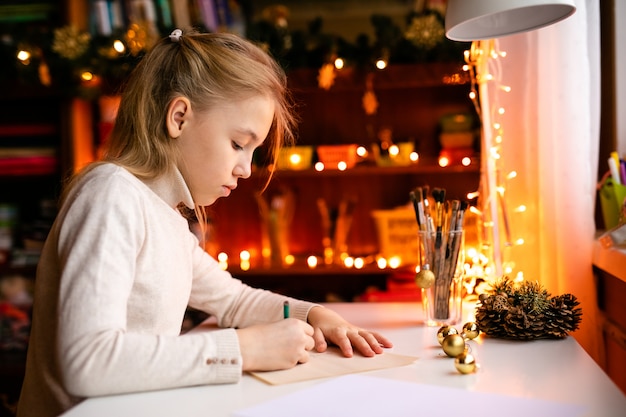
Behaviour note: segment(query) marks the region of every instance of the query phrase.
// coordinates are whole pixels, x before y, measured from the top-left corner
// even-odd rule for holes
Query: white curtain
[[[581,328],[573,335],[593,358],[599,359],[600,335],[596,318],[596,293],[592,270],[592,246],[595,231],[594,216],[599,145],[600,95],[599,1],[595,0],[576,0],[577,12],[569,18],[552,26],[523,34],[505,37],[497,41],[498,48],[508,54],[500,60],[500,82],[511,87],[509,94],[497,88],[489,88],[491,107],[502,107],[506,112],[499,117],[503,129],[500,166],[502,177],[512,171],[517,171],[517,177],[506,181],[505,198],[510,225],[512,242],[523,238],[524,244],[503,248],[504,263],[522,272],[527,280],[537,280],[553,294],[571,293],[578,298],[583,309]],[[514,211],[521,205],[527,206],[525,212]]]

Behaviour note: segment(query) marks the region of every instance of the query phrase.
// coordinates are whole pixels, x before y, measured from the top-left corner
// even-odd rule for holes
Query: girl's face
[[[273,120],[274,112],[274,101],[264,95],[255,97],[228,103],[201,113],[194,111],[189,104],[181,114],[180,135],[175,139],[181,156],[178,166],[190,190],[196,204],[203,206],[211,205],[220,197],[226,197],[236,188],[239,179],[250,177],[253,153],[264,141],[267,136]]]

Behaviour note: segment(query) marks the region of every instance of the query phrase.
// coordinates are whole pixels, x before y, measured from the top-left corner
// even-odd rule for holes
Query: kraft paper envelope
[[[316,352],[311,352],[309,361],[289,369],[277,371],[263,372],[251,372],[251,375],[271,385],[278,385],[328,377],[355,373],[387,368],[404,366],[412,363],[418,358],[414,357],[399,355],[388,352],[371,357],[365,357],[355,352],[354,356],[351,358],[344,357],[340,350],[334,347],[329,347],[327,351],[322,353]]]

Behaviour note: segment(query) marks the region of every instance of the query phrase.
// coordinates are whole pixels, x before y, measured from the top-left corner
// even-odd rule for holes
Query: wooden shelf
[[[335,71],[335,82],[328,91],[355,90],[363,90],[367,78],[371,77],[373,88],[377,90],[439,87],[465,85],[470,83],[470,78],[468,73],[464,71],[461,63],[433,63],[390,65],[383,70],[367,71],[352,67]],[[318,87],[318,69],[295,69],[288,73],[289,84],[294,90],[316,89],[324,91]]]
[[[378,175],[400,175],[423,174],[452,174],[477,173],[480,169],[478,156],[475,156],[471,165],[467,167],[460,165],[455,165],[446,167],[442,167],[433,161],[422,161],[406,166],[395,166],[383,167],[371,165],[356,165],[355,167],[342,171],[335,169],[326,169],[322,171],[317,171],[313,169],[299,170],[279,170],[273,174],[278,178],[317,177],[338,177]],[[260,169],[255,173],[258,175],[267,175],[265,171]]]
[[[236,266],[229,266],[228,271],[235,276],[242,277],[251,275],[260,276],[274,276],[287,277],[291,276],[295,279],[302,276],[319,276],[321,277],[352,276],[379,275],[384,276],[401,272],[406,270],[406,268],[400,269],[385,268],[383,269],[379,268],[375,265],[367,265],[360,269],[354,268],[343,267],[339,265],[319,265],[315,268],[311,268],[305,265],[294,265],[282,267],[254,267],[248,270],[243,270]]]

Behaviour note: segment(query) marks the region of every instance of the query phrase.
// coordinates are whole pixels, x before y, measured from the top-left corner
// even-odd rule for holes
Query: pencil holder
[[[620,215],[626,204],[626,186],[615,183],[613,179],[609,177],[603,183],[599,190],[599,194],[605,229],[611,229],[615,227],[619,224]]]
[[[422,289],[422,300],[425,323],[429,326],[455,325],[460,321],[462,312],[462,285],[464,257],[464,232],[460,230],[450,231],[432,232],[418,231],[418,239],[420,270],[416,278],[418,283]]]

